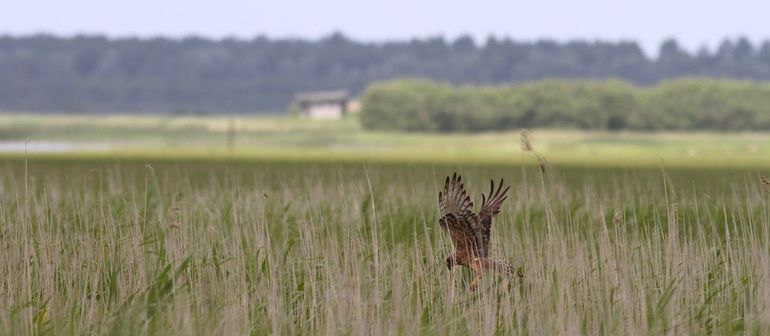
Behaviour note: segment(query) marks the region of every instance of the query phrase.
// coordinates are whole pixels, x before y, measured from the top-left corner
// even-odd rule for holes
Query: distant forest
[[[688,53],[674,40],[663,41],[657,58],[647,57],[635,42],[610,43],[578,41],[562,43],[551,41],[524,42],[494,38],[478,43],[469,37],[447,40],[440,37],[397,42],[367,43],[351,40],[338,33],[316,41],[259,37],[250,40],[189,38],[181,39],[156,38],[150,39],[122,38],[116,39],[94,36],[66,38],[43,35],[20,37],[0,36],[0,110],[19,111],[170,113],[283,113],[295,93],[308,90],[345,89],[359,95],[370,83],[401,77],[423,78],[455,84],[490,84],[523,82],[547,78],[576,79],[621,79],[638,85],[651,85],[669,77],[702,76],[754,80],[770,80],[770,41],[755,46],[746,39],[725,40],[717,50]]]

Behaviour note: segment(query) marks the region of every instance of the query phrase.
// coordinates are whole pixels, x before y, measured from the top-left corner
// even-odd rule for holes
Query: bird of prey
[[[438,196],[440,211],[439,223],[441,228],[449,232],[454,248],[454,253],[446,258],[446,263],[449,270],[456,265],[468,266],[476,275],[470,286],[470,290],[475,290],[478,286],[484,271],[489,270],[508,277],[512,277],[514,273],[513,268],[506,262],[488,257],[488,247],[491,234],[491,226],[493,218],[499,213],[501,204],[507,197],[509,186],[502,190],[503,182],[502,178],[496,189],[494,181],[490,181],[490,190],[488,196],[482,194],[481,208],[477,214],[473,212],[473,203],[467,194],[461,177],[454,173],[451,178],[447,176],[443,191],[439,192]]]

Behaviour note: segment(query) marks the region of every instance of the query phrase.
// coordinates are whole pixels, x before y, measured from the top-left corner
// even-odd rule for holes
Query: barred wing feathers
[[[494,180],[490,180],[490,189],[488,197],[482,193],[482,205],[478,215],[480,226],[479,230],[476,231],[476,239],[479,250],[479,255],[482,257],[488,257],[488,247],[491,234],[491,226],[492,220],[500,211],[501,203],[508,198],[507,193],[510,187],[509,186],[502,190],[504,180],[501,179],[496,190]]]
[[[458,256],[471,257],[478,254],[476,240],[476,231],[475,229],[478,225],[478,216],[473,213],[473,203],[470,197],[464,188],[462,177],[454,173],[451,178],[447,176],[443,191],[439,193],[440,216],[439,223],[442,228],[448,231]]]

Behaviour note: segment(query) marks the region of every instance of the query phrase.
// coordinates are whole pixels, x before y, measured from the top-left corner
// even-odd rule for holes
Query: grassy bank
[[[275,117],[146,117],[34,116],[0,114],[0,140],[21,142],[65,142],[72,145],[73,150],[58,153],[17,151],[12,153],[0,153],[4,157],[99,158],[103,159],[118,158],[188,160],[201,159],[263,161],[385,162],[510,165],[536,162],[535,154],[522,152],[520,132],[506,132],[475,134],[410,134],[364,131],[353,117],[338,121],[325,121]],[[590,132],[570,130],[531,130],[529,137],[536,153],[559,165],[578,166],[673,167],[770,167],[770,135],[761,133],[664,133]]]

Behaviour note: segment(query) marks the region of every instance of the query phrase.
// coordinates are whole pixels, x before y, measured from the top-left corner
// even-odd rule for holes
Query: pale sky
[[[481,43],[490,35],[528,41],[545,38],[564,41],[573,39],[614,41],[631,40],[638,41],[648,54],[655,55],[662,39],[674,36],[688,49],[694,50],[703,45],[714,48],[722,38],[744,36],[756,43],[770,38],[770,2],[739,0],[728,1],[692,0],[658,0],[636,1],[579,0],[492,1],[412,0],[368,1],[364,0],[274,1],[221,0],[217,1],[177,0],[143,0],[121,1],[99,0],[0,0],[0,34],[21,35],[44,33],[69,36],[80,33],[103,34],[114,37],[137,36],[161,36],[176,37],[194,35],[216,38],[226,37],[251,38],[260,34],[275,38],[288,37],[319,38],[337,30],[352,38],[365,41],[402,40],[410,38],[442,35],[450,39],[468,33]]]

